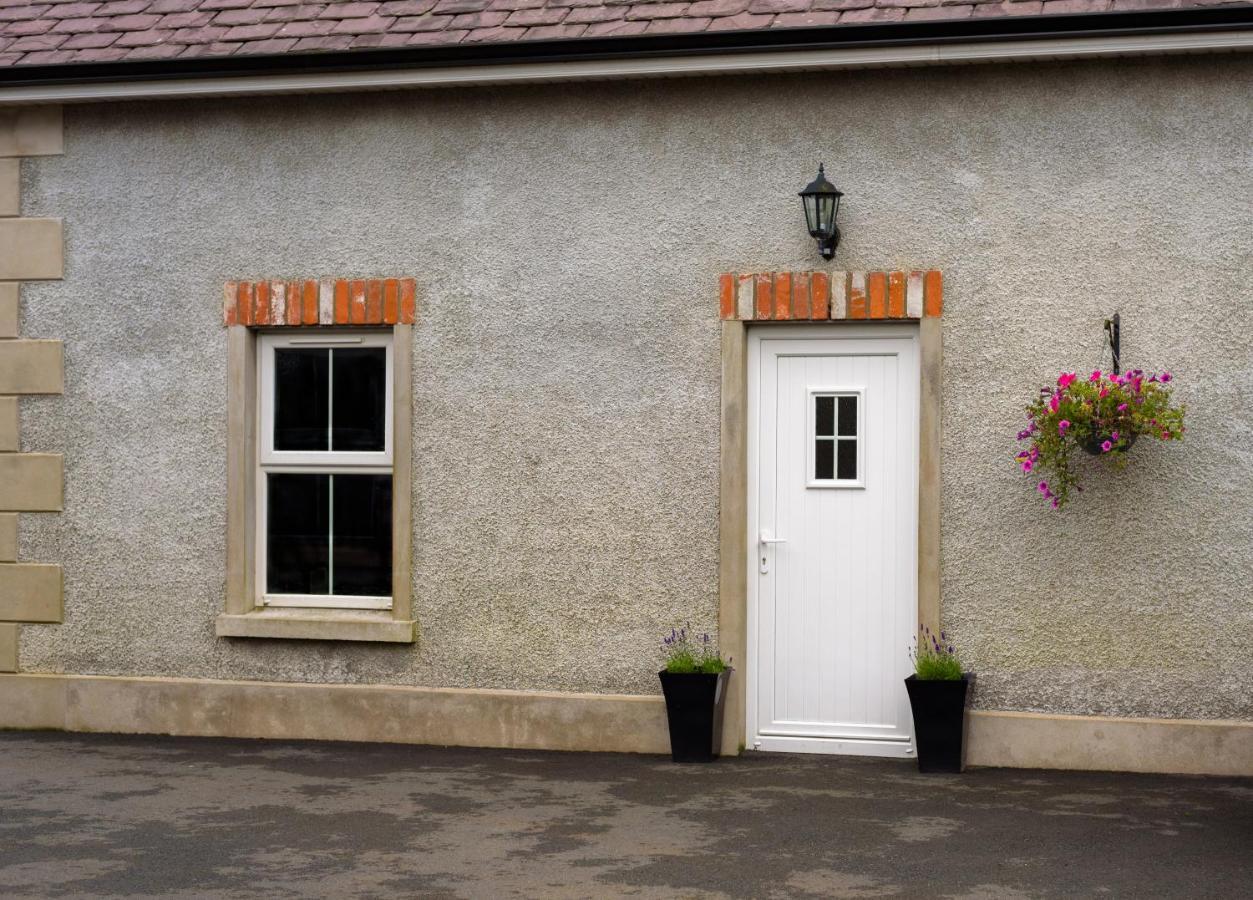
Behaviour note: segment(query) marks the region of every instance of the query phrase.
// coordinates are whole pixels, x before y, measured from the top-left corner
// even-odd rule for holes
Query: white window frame
[[[807,390],[806,429],[807,433],[806,452],[806,487],[819,489],[865,489],[866,483],[865,386],[810,386]],[[816,435],[816,398],[827,396],[835,397],[852,396],[857,398],[857,422],[855,438],[857,450],[857,479],[818,479],[814,477],[816,440],[828,437]],[[837,398],[835,423],[836,435],[830,439],[838,445],[838,402]],[[838,473],[838,446],[833,448],[834,472]]]
[[[393,336],[391,332],[294,332],[260,334],[258,339],[257,378],[258,449],[256,465],[256,563],[257,607],[279,607],[390,610],[393,606],[393,597],[342,595],[272,594],[267,591],[268,474],[300,473],[305,474],[387,474],[392,476],[393,505],[396,501],[396,481],[393,462],[393,395],[394,367]],[[380,347],[385,349],[384,450],[380,452],[280,451],[274,449],[274,420],[275,350],[280,349],[332,349],[354,347]],[[393,574],[395,570],[395,548],[393,535]],[[334,398],[328,391],[328,407]],[[328,432],[331,425],[328,414]]]

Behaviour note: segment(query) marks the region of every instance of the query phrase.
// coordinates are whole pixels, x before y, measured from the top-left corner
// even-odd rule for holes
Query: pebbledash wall
[[[64,512],[21,516],[20,557],[64,567],[64,622],[22,626],[18,664],[27,673],[637,695],[646,738],[624,749],[657,749],[659,634],[676,623],[716,632],[719,606],[720,272],[811,271],[818,260],[794,194],[820,159],[843,191],[839,271],[944,270],[941,575],[943,621],[979,678],[975,704],[982,711],[1246,722],[1253,719],[1248,585],[1253,579],[1253,484],[1247,387],[1253,379],[1249,110],[1253,58],[1229,56],[580,85],[65,107],[64,154],[23,161],[22,214],[65,218],[65,280],[23,286],[21,334],[64,341],[64,395],[21,399],[21,449],[64,453]],[[225,595],[227,330],[222,323],[222,285],[238,279],[415,276],[412,608],[421,635],[414,645],[221,639],[213,631]],[[1185,443],[1139,447],[1125,473],[1093,475],[1069,509],[1050,512],[1011,463],[1025,402],[1058,373],[1097,365],[1103,317],[1121,310],[1126,364],[1171,370],[1189,411]],[[1011,730],[986,739],[984,762],[1019,762]]]

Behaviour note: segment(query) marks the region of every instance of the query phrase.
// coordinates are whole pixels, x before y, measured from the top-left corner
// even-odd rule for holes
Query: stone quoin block
[[[20,215],[20,160],[9,158],[0,158],[0,217],[11,217]]]
[[[0,563],[13,562],[17,559],[18,539],[18,515],[14,513],[0,513]]]
[[[18,107],[0,110],[0,157],[13,157],[59,155],[64,151],[61,107]]]
[[[0,672],[7,673],[18,672],[18,639],[19,625],[15,623],[0,623]]]
[[[7,283],[0,283],[0,339],[12,338],[18,336],[19,318],[19,284],[12,282]]]
[[[384,279],[312,279],[227,281],[223,290],[223,321],[226,326],[234,325],[276,327],[347,325],[413,324],[416,317],[416,281],[412,278],[388,278]]]
[[[21,563],[0,564],[0,622],[59,623],[63,620],[62,592],[62,568],[56,565]]]
[[[0,341],[0,395],[37,394],[60,394],[63,390],[63,350],[61,341],[51,340],[19,340]]]
[[[63,274],[63,241],[61,220],[53,218],[0,218],[0,280],[60,280]]]
[[[14,397],[8,397],[0,396],[0,452],[16,452],[19,448],[18,398]]]
[[[63,501],[63,456],[59,454],[29,453],[0,454],[0,510],[11,512],[61,512]]]

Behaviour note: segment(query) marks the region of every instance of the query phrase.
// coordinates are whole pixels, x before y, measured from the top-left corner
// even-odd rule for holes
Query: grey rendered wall
[[[25,212],[66,217],[66,281],[25,288],[23,334],[66,340],[66,396],[23,401],[23,447],[66,452],[66,513],[23,517],[22,556],[65,565],[65,624],[23,629],[23,670],[654,693],[657,635],[673,623],[716,626],[719,329],[714,304],[718,272],[812,268],[818,262],[794,197],[820,158],[843,190],[841,268],[940,267],[945,273],[943,596],[945,621],[980,677],[979,706],[1056,712],[1199,717],[1252,717],[1253,488],[1249,389],[1253,384],[1251,58],[1232,56],[1097,64],[931,69],[798,76],[67,108],[65,156],[24,164]],[[420,282],[420,324],[415,330],[415,605],[423,635],[415,647],[219,640],[211,632],[224,592],[225,334],[219,319],[220,284],[229,278],[415,274]],[[1061,514],[1046,510],[1010,461],[1023,403],[1056,372],[1096,364],[1102,317],[1120,308],[1129,364],[1172,368],[1190,412],[1187,444],[1138,446],[1130,470],[1089,478],[1086,493]]]

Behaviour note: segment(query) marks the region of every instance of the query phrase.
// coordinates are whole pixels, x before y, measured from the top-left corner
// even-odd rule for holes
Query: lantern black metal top
[[[798,194],[802,199],[807,224],[810,235],[817,240],[822,257],[829,260],[833,257],[840,238],[840,233],[836,223],[840,200],[843,194],[825,178],[823,166],[820,162],[818,176]]]

